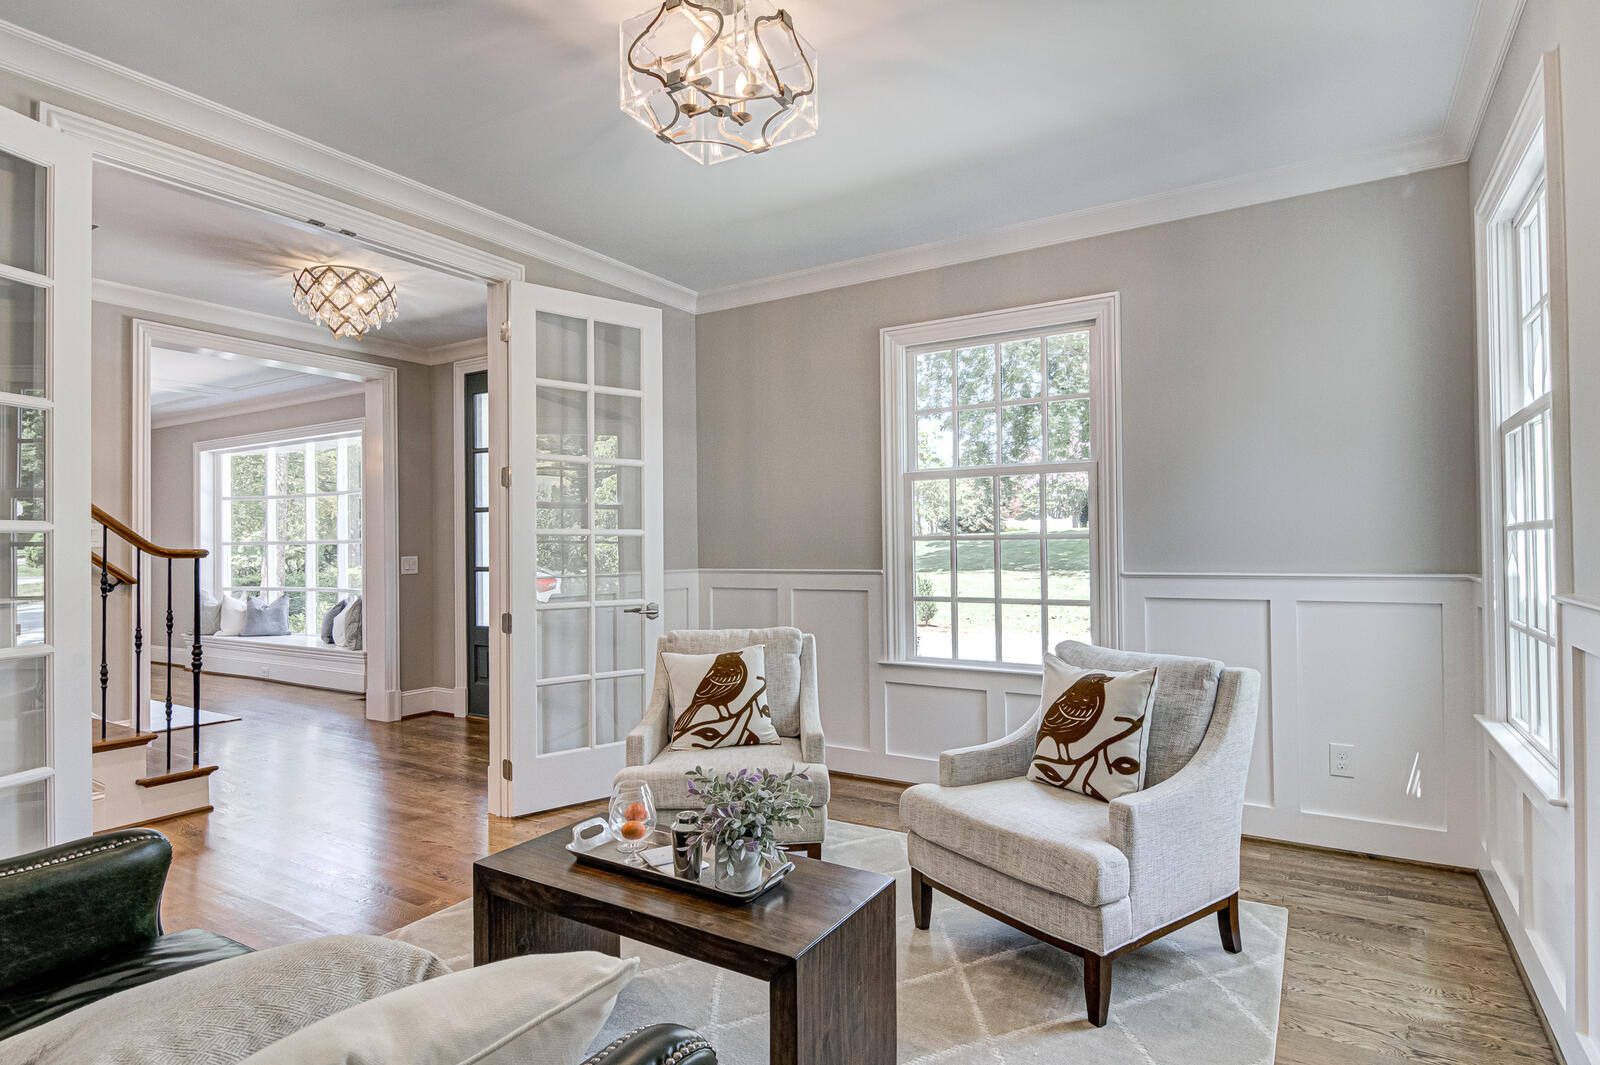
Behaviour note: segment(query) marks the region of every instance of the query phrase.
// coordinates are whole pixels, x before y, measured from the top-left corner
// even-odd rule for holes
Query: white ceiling
[[[361,385],[305,371],[279,367],[220,351],[210,350],[191,352],[151,348],[151,413],[157,421],[178,414],[244,404],[250,401],[313,391],[319,395],[358,391]],[[301,401],[310,397],[296,395],[296,400]]]
[[[397,318],[369,336],[374,339],[423,349],[483,337],[486,332],[486,288],[483,283],[450,276],[363,248],[335,233],[286,220],[102,165],[95,168],[93,184],[94,208],[93,265],[95,278],[305,324],[291,303],[292,275],[302,266],[333,262],[355,265],[380,274],[397,285]]]
[[[794,0],[786,4],[821,56],[820,135],[762,156],[704,169],[656,140],[617,110],[617,21],[647,7],[647,0],[389,0],[195,4],[190,0],[105,4],[0,0],[1,17],[700,291],[1249,175],[1384,156],[1475,124],[1481,84],[1499,51],[1473,39],[1475,10],[1492,11],[1477,33],[1516,5],[1493,0],[1223,0]]]

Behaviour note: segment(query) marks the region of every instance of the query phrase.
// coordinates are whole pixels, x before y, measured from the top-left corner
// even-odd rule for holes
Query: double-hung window
[[[1496,606],[1493,612],[1497,692],[1508,724],[1552,767],[1559,766],[1559,668],[1556,631],[1555,492],[1548,203],[1541,127],[1530,135],[1527,146],[1486,219],[1488,399],[1490,533]]]
[[[892,606],[891,637],[898,660],[1039,666],[1044,652],[1065,639],[1115,643],[1114,594],[1115,297],[1107,296],[885,330],[886,550]]]
[[[360,425],[322,428],[316,435],[209,450],[202,454],[202,478],[209,476],[212,507],[208,536],[201,537],[211,552],[212,588],[241,597],[254,594],[272,600],[287,594],[291,634],[318,635],[321,618],[339,599],[360,594],[362,587],[362,441]]]

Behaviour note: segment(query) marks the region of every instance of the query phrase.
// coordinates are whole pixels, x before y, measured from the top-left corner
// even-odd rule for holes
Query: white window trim
[[[362,434],[365,447],[365,418],[355,418],[306,426],[194,442],[192,447],[195,473],[195,542],[211,551],[206,564],[202,566],[202,590],[220,598],[219,591],[224,585],[222,572],[223,555],[217,538],[221,500],[217,492],[218,473],[215,460],[217,454],[302,444],[330,437]],[[362,484],[348,493],[296,493],[291,498],[314,498],[320,495],[360,493],[365,507],[366,485],[364,478]],[[364,522],[363,536],[346,542],[363,544],[363,574],[368,566]]]
[[[1504,507],[1500,363],[1508,346],[1517,344],[1520,316],[1515,293],[1498,280],[1518,273],[1514,209],[1506,210],[1508,200],[1520,204],[1538,181],[1545,181],[1550,330],[1552,503],[1555,525],[1553,560],[1556,600],[1571,588],[1569,416],[1567,402],[1566,291],[1559,113],[1546,118],[1547,101],[1557,90],[1553,56],[1547,55],[1536,69],[1475,206],[1479,420],[1480,538],[1483,563],[1483,697],[1489,736],[1513,758],[1541,768],[1539,791],[1553,804],[1566,806],[1570,792],[1570,733],[1558,620],[1551,710],[1555,729],[1555,762],[1511,720],[1506,693]]]
[[[1120,647],[1121,557],[1120,311],[1118,293],[1103,294],[881,329],[882,471],[887,647],[889,660],[894,663],[965,668],[992,668],[1037,673],[1039,668],[1017,663],[955,661],[915,656],[915,630],[911,621],[914,580],[912,570],[910,477],[914,452],[915,419],[911,414],[913,382],[911,350],[958,339],[1068,326],[1088,326],[1094,335],[1091,344],[1091,452],[1098,467],[1091,534],[1095,582],[1094,643]]]

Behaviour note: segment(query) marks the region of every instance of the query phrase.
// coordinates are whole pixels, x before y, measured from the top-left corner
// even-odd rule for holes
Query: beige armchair
[[[1244,790],[1252,751],[1260,682],[1259,673],[1207,660],[1116,651],[1070,642],[1059,645],[1056,654],[1077,667],[1117,671],[1157,667],[1144,790],[1107,802],[1027,779],[1041,714],[998,741],[941,755],[939,784],[918,785],[902,795],[901,816],[908,833],[914,919],[919,930],[929,928],[934,889],[1083,959],[1087,1016],[1096,1027],[1108,1021],[1113,959],[1209,914],[1217,913],[1224,949],[1236,953],[1242,949],[1239,920],[1239,857]]]
[[[830,788],[819,709],[814,636],[789,627],[760,629],[682,630],[668,632],[658,640],[655,679],[650,701],[640,722],[626,738],[626,767],[617,773],[616,782],[648,782],[657,806],[659,824],[668,824],[681,810],[702,808],[703,802],[688,793],[687,775],[698,765],[716,773],[764,768],[780,774],[800,767],[810,779],[802,784],[817,806],[815,814],[779,834],[780,844],[820,859],[824,837]],[[767,672],[767,700],[780,743],[706,750],[670,750],[672,712],[667,675],[662,663],[661,653],[703,654],[733,651],[762,644]]]

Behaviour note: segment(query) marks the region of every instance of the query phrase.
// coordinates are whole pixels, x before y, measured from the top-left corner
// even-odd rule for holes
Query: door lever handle
[[[635,614],[641,614],[649,620],[656,620],[659,616],[659,605],[654,602],[649,602],[642,606],[624,608],[624,612]]]

